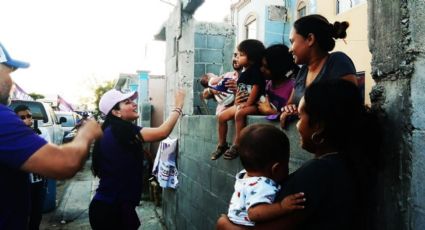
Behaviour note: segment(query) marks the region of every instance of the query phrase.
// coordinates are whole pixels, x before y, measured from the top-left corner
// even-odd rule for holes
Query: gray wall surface
[[[170,16],[165,26],[167,51],[166,58],[166,116],[172,108],[174,103],[174,95],[175,89],[180,88],[186,89],[186,94],[184,114],[215,114],[215,103],[206,106],[200,99],[200,92],[202,92],[202,88],[198,80],[200,76],[208,72],[214,73],[218,75],[232,69],[231,64],[232,56],[234,48],[234,31],[231,25],[223,23],[208,23],[196,22],[193,18],[191,14],[178,6]]]
[[[183,117],[179,124],[180,131],[178,135],[179,145],[179,150],[177,163],[179,172],[179,186],[176,190],[170,189],[163,190],[163,215],[166,223],[167,229],[171,230],[176,229],[186,230],[193,229],[214,229],[218,217],[223,213],[227,213],[228,206],[233,190],[235,179],[235,174],[242,169],[239,158],[230,161],[220,158],[215,161],[210,160],[210,154],[215,150],[217,143],[217,120],[215,116],[210,116],[203,115],[199,116],[187,116]],[[291,154],[290,171],[294,171],[303,162],[312,157],[312,155],[300,149],[299,144],[299,136],[293,123],[286,132],[290,140],[291,146]],[[278,122],[271,122],[267,120],[262,116],[249,116],[248,120],[248,124],[257,123],[269,123],[278,126]],[[232,140],[234,125],[232,121],[229,126],[228,141]]]
[[[425,187],[424,183],[425,177],[425,97],[424,93],[425,85],[425,57],[424,53],[425,41],[425,2],[417,0],[406,1],[402,0],[387,1],[375,0],[369,0],[369,46],[373,56],[372,65],[372,75],[377,83],[371,94],[371,98],[374,108],[378,110],[385,128],[382,161],[384,167],[379,179],[378,202],[376,228],[392,230],[408,229],[416,230],[425,229]]]
[[[216,104],[214,100],[209,100],[205,103],[201,101],[201,96],[203,89],[199,82],[199,78],[206,73],[213,73],[216,75],[220,75],[233,69],[231,64],[234,47],[234,30],[230,25],[223,23],[208,23],[196,22],[195,25],[194,41],[195,48],[194,79],[194,102],[193,100],[194,109],[193,114],[215,114]],[[192,35],[184,35],[188,37]]]

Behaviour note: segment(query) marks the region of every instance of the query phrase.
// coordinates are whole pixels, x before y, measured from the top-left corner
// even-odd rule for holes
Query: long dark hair
[[[295,21],[293,26],[298,34],[306,38],[311,32],[315,37],[320,48],[327,52],[333,50],[335,46],[335,39],[341,38],[344,39],[347,35],[346,30],[349,26],[349,23],[347,21],[339,22],[338,21],[332,24],[324,17],[321,15],[313,14],[302,17]]]
[[[294,58],[289,51],[289,49],[286,45],[282,44],[277,44],[270,46],[265,50],[264,57],[267,63],[268,68],[273,76],[273,79],[278,78],[286,78],[291,76],[295,76],[298,72],[299,68],[294,62]],[[290,71],[293,73],[288,76],[285,75]]]
[[[130,122],[117,117],[112,114],[112,110],[119,109],[119,103],[117,103],[108,114],[105,119],[104,123],[102,125],[103,132],[106,128],[111,127],[111,131],[114,137],[122,148],[123,148],[127,151],[134,153],[136,158],[143,158],[143,139],[139,132],[135,129],[135,125]],[[100,161],[101,155],[100,140],[96,140],[93,150],[92,155],[92,165],[91,169],[94,176],[101,177],[100,170]]]
[[[367,215],[365,210],[372,210],[367,208],[374,199],[374,193],[379,165],[378,164],[381,142],[381,128],[377,116],[364,106],[359,89],[352,83],[345,80],[333,80],[321,81],[312,84],[307,88],[304,95],[305,105],[305,111],[308,115],[310,124],[323,124],[323,130],[322,135],[329,144],[336,149],[343,156],[351,170],[356,186],[358,198],[359,203],[356,212],[362,219],[358,219],[359,224],[367,225],[370,215]]]

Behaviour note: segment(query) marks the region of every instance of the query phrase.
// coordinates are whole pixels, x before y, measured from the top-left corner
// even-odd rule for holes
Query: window
[[[355,6],[366,2],[366,0],[336,0],[336,14],[342,13],[354,7]]]
[[[297,14],[298,18],[300,18],[306,15],[307,13],[307,7],[304,1],[301,1],[298,5],[297,10]]]
[[[246,20],[245,23],[245,38],[248,39],[256,39],[257,37],[257,21],[255,16],[253,15],[249,15]]]

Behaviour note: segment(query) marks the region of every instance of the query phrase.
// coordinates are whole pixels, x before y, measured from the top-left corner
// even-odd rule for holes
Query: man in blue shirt
[[[0,42],[0,205],[0,229],[27,229],[28,225],[29,209],[30,205],[29,198],[29,188],[30,182],[28,172],[33,172],[50,178],[63,179],[72,177],[81,168],[88,153],[89,147],[93,140],[99,138],[102,134],[100,127],[95,121],[89,121],[80,129],[77,135],[72,142],[62,146],[47,143],[44,139],[40,137],[24,124],[20,118],[12,110],[7,107],[10,101],[10,93],[13,83],[10,74],[15,70],[19,68],[27,68],[30,64],[12,59],[2,44]]]

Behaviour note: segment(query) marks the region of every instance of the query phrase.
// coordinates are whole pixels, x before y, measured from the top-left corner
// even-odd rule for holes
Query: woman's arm
[[[141,129],[140,133],[142,136],[144,141],[149,142],[159,141],[164,139],[170,134],[182,112],[181,111],[183,106],[185,94],[186,93],[182,90],[178,90],[175,94],[175,109],[173,109],[168,118],[165,122],[158,127],[156,128],[145,128]]]
[[[91,120],[81,127],[73,141],[69,143],[59,146],[52,144],[46,144],[35,152],[31,157],[29,157],[21,167],[22,171],[34,172],[47,177],[58,179],[63,179],[70,178],[76,174],[81,168],[87,158],[91,143],[96,139],[101,137],[103,134],[99,124],[95,121]]]

